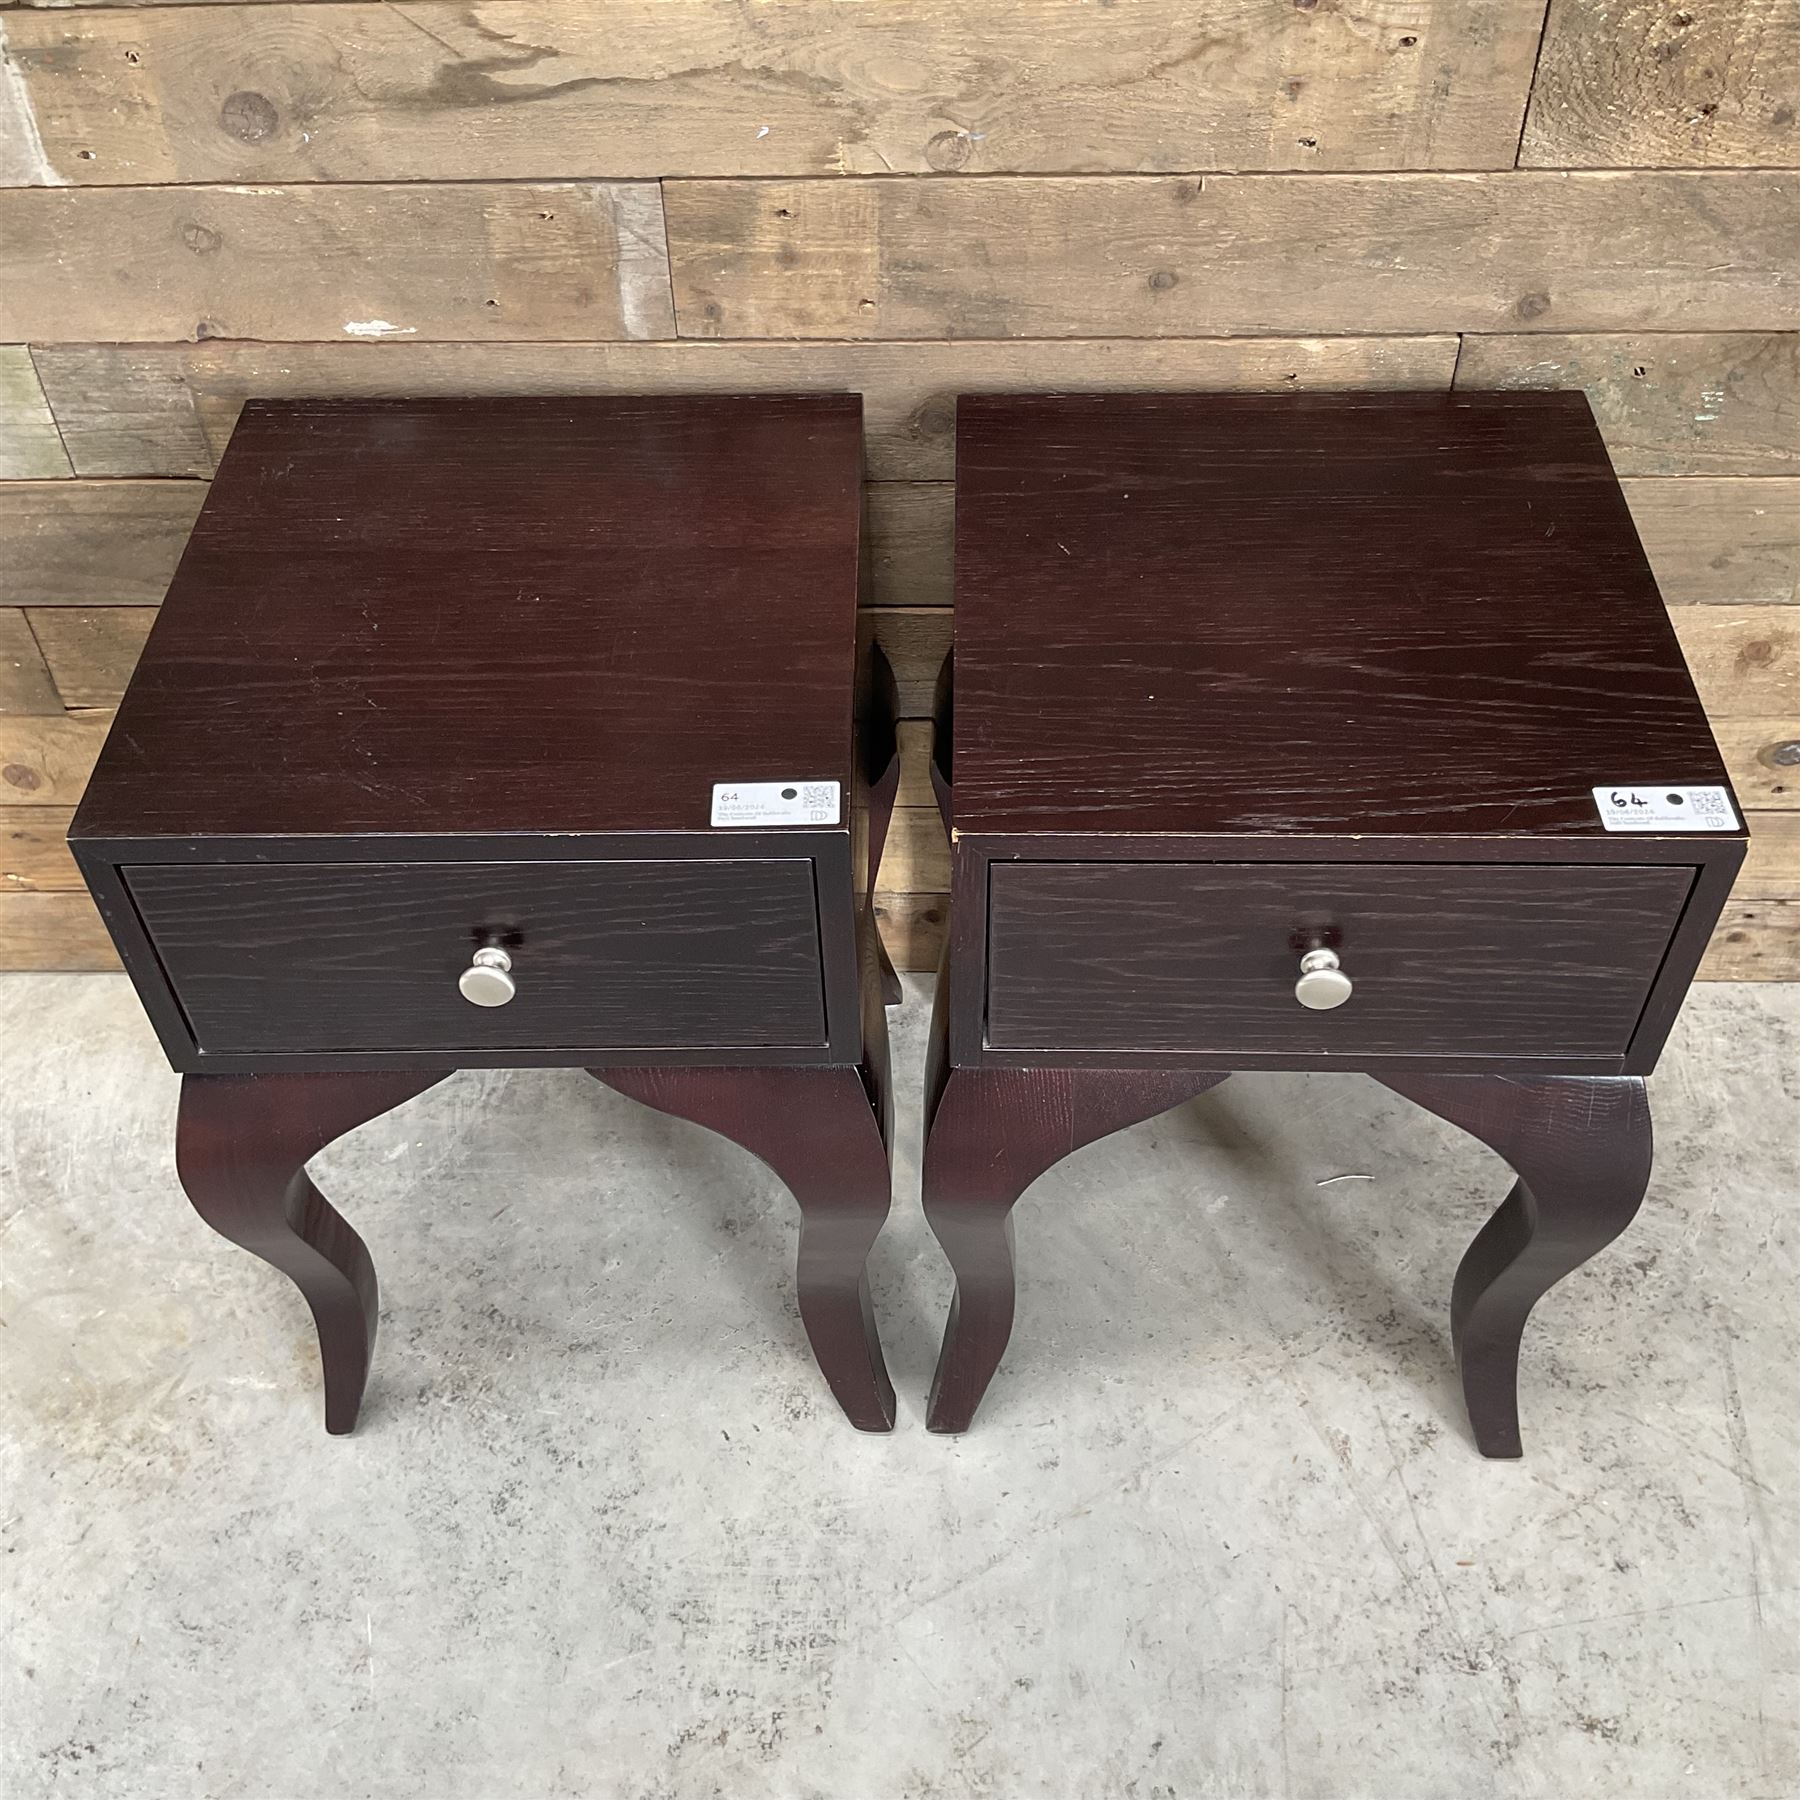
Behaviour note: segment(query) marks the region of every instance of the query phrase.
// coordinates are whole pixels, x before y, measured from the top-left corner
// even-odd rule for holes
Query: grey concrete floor
[[[1487,1151],[1357,1077],[1250,1077],[1069,1160],[1020,1207],[1022,1297],[1014,1346],[972,1434],[935,1440],[920,1419],[948,1282],[916,1207],[916,1120],[925,1010],[917,984],[897,1028],[902,1154],[895,1218],[877,1253],[877,1297],[903,1413],[889,1439],[847,1429],[814,1374],[790,1295],[791,1205],[747,1154],[568,1073],[466,1074],[333,1147],[316,1171],[369,1241],[384,1279],[383,1335],[360,1434],[324,1437],[310,1329],[294,1292],[190,1215],[171,1170],[174,1082],[121,978],[0,978],[0,1795],[393,1800],[1080,1797],[1790,1796],[1800,1789],[1795,1206],[1800,1190],[1800,988],[1700,989],[1653,1084],[1660,1161],[1635,1231],[1545,1302],[1526,1347],[1526,1462],[1484,1464],[1469,1446],[1449,1365],[1446,1305],[1455,1259],[1506,1181]]]

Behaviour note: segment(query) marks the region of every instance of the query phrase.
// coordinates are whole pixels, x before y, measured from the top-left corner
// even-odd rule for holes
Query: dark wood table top
[[[859,399],[803,396],[250,402],[235,431],[74,828],[77,837],[473,832],[705,832],[715,781],[839,780],[849,804],[861,471]]]
[[[962,833],[1198,833],[1602,838],[1592,787],[1612,783],[1727,785],[1725,772],[1584,395],[1482,394],[982,396],[958,403],[955,822]]]

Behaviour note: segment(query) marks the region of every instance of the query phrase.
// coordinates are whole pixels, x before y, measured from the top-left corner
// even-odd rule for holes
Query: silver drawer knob
[[[511,959],[506,950],[490,946],[476,950],[469,966],[458,979],[459,991],[466,1000],[478,1006],[495,1007],[507,1004],[516,996],[516,985],[510,973]]]
[[[1336,952],[1322,948],[1309,951],[1301,957],[1301,973],[1294,990],[1296,999],[1305,1007],[1315,1010],[1327,1010],[1340,1006],[1351,997],[1353,987],[1351,979],[1341,970]]]

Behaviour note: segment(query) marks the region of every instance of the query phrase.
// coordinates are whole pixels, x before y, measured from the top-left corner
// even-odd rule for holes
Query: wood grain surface
[[[736,6],[729,0],[536,0],[536,4],[251,5],[8,15],[4,32],[36,137],[27,177],[69,183],[442,181],[469,178],[750,176],[1265,169],[1500,168],[1513,163],[1544,0],[1415,0],[1354,14],[1279,0],[1223,0],[1199,10],[1175,0],[1145,0],[1102,17],[1078,0],[994,0],[977,10],[939,0],[910,4]]]
[[[65,708],[23,609],[0,606],[0,714],[35,714],[60,716]]]
[[[446,863],[415,866],[361,863],[304,863],[282,867],[177,865],[127,868],[124,877],[201,1052],[226,1055],[347,1051],[652,1050],[671,1048],[826,1045],[822,971],[812,863],[796,860]],[[491,938],[510,947],[517,996],[505,1007],[479,1008],[462,998],[456,983],[474,951]]]
[[[1086,832],[1604,836],[1590,789],[1615,781],[1724,782],[1723,768],[1598,434],[1579,394],[989,398],[964,402],[959,423],[956,823],[961,833]]]
[[[67,828],[74,814],[71,806],[11,809],[0,815],[0,909],[7,895],[30,892],[79,893],[85,898],[85,887],[66,843]]]
[[[1736,603],[1793,604],[1800,579],[1800,479],[1628,479],[1622,486],[1663,595],[1671,605]]]
[[[1717,691],[1720,711],[1709,715],[1719,751],[1745,806],[1754,807],[1800,806],[1800,718],[1791,713],[1758,714],[1734,698],[1731,685]],[[952,642],[952,614],[942,609],[879,609],[863,614],[867,629],[885,648],[896,671],[904,712],[919,719],[929,715],[937,676]],[[1758,658],[1751,658],[1745,669],[1746,680],[1759,680]],[[1685,609],[1672,609],[1670,622],[1685,626]]]
[[[120,724],[76,825],[88,837],[400,833],[706,831],[715,781],[851,781],[849,728],[860,534],[859,406],[853,397],[258,402],[240,422],[119,716]]]
[[[1736,899],[1783,898],[1800,894],[1800,812],[1759,812],[1750,814],[1751,842],[1748,856],[1733,890]]]
[[[123,341],[231,338],[346,340],[400,338],[474,340],[672,337],[658,187],[653,184],[462,184],[122,189],[0,188],[0,240],[7,244],[8,280],[0,290],[0,338]]]
[[[1685,867],[1360,866],[1018,862],[992,866],[986,1042],[996,1050],[1117,1051],[1232,1056],[1275,1053],[1355,1059],[1385,1055],[1506,1056],[1623,1056],[1694,880]],[[1332,1011],[1310,1011],[1293,997],[1301,951],[1316,933],[1338,951],[1355,986],[1349,1001]]]
[[[1800,180],[1784,172],[1285,176],[1281,175],[1066,180],[667,182],[664,195],[678,326],[684,337],[927,338],[1357,331],[1763,330],[1800,324]],[[1664,260],[1651,246],[1679,242],[1681,256]]]
[[[197,482],[65,481],[0,484],[0,600],[28,607],[140,607],[160,604],[205,496],[205,486]]]
[[[1792,475],[1800,472],[1800,335],[1792,331],[1700,333],[1678,331],[1585,336],[1467,336],[1463,341],[1455,385],[1470,388],[1581,388],[1589,397],[1619,475],[1698,475],[1730,476]]]
[[[71,473],[69,461],[27,347],[20,345],[0,345],[0,482],[65,477]]]
[[[1717,719],[1742,714],[1792,714],[1800,719],[1800,610],[1787,606],[1716,606],[1674,608],[1671,612],[1685,657],[1709,712]]]
[[[0,946],[5,954],[1,966],[10,971],[113,971],[121,967],[117,952],[91,898],[84,892],[11,892],[0,895]]]
[[[1716,739],[1742,803],[1749,808],[1800,808],[1800,718],[1791,713],[1770,717],[1725,717],[1714,721]]]
[[[138,660],[157,612],[151,607],[110,606],[92,609],[60,606],[41,606],[26,609],[26,616],[63,704],[72,709],[115,707]]]
[[[1584,0],[1550,6],[1519,161],[1524,166],[1794,166],[1800,157],[1796,142],[1796,98],[1800,93],[1800,7],[1792,0],[1731,0],[1731,5],[1670,7],[1657,0]]]
[[[1189,389],[1243,391],[1360,388],[1448,388],[1456,367],[1457,339],[1440,337],[878,344],[680,343],[435,345],[404,342],[329,344],[41,347],[33,354],[79,475],[210,475],[246,398],[411,396],[526,393],[557,395],[677,391],[861,393],[868,474],[879,480],[950,480],[954,473],[955,398],[961,392],[1085,389]]]
[[[1795,0],[1665,8],[1628,0],[1386,0],[1360,9],[1272,0],[1095,7],[1071,0],[738,6],[735,0],[622,0],[598,13],[574,0],[0,6],[0,402],[0,599],[8,704],[97,708],[114,705],[201,495],[149,492],[137,477],[209,477],[247,397],[830,391],[864,395],[870,574],[862,632],[893,656],[905,711],[926,716],[949,635],[951,489],[950,482],[959,392],[1577,387],[1589,393],[1665,598],[1734,615],[1679,623],[1744,804],[1800,810],[1800,735],[1783,624],[1748,610],[1793,604],[1800,467]],[[930,965],[944,912],[931,836],[899,816],[881,880],[890,931]],[[1759,891],[1708,971],[1779,967],[1783,894]],[[0,961],[42,954],[42,929],[0,915]],[[44,490],[74,475],[122,486],[52,504]],[[65,807],[80,789],[63,753],[87,726],[51,744]],[[666,191],[686,315],[678,327],[662,202]],[[42,775],[36,740],[13,769]]]
[[[1800,898],[1788,897],[1729,902],[1701,967],[1700,979],[1747,981],[1793,981],[1800,972]]]
[[[54,716],[0,714],[0,808],[69,806],[82,796],[112,721],[111,712],[72,712]]]

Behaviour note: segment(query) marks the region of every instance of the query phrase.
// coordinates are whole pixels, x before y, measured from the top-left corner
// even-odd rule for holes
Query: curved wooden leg
[[[1454,1278],[1452,1332],[1465,1398],[1478,1449],[1489,1458],[1517,1458],[1522,1452],[1517,1396],[1518,1357],[1525,1323],[1534,1305],[1547,1291],[1624,1231],[1640,1209],[1652,1163],[1652,1131],[1644,1081],[1638,1077],[1382,1076],[1383,1084],[1469,1133],[1502,1155],[1519,1180],[1470,1246]]]
[[[851,1066],[727,1068],[693,1067],[605,1068],[588,1071],[600,1082],[659,1110],[698,1123],[742,1146],[768,1165],[792,1191],[803,1216],[796,1274],[800,1313],[819,1367],[846,1416],[860,1431],[891,1431],[895,1414],[894,1393],[882,1354],[868,1287],[866,1260],[890,1210],[891,1186],[888,1146],[890,1107],[883,1040],[860,1069]]]
[[[250,1076],[188,1075],[183,1078],[177,1125],[176,1161],[180,1180],[197,1212],[217,1232],[289,1276],[307,1301],[317,1327],[324,1377],[326,1430],[341,1435],[354,1429],[365,1385],[377,1326],[378,1292],[374,1269],[363,1241],[308,1179],[304,1164],[332,1141],[446,1078],[447,1072],[385,1072]]]
[[[1191,1070],[958,1068],[940,1065],[932,1081],[923,1169],[923,1201],[927,1218],[955,1273],[956,1285],[930,1398],[926,1425],[935,1433],[967,1430],[1006,1349],[1015,1313],[1012,1207],[1031,1182],[1076,1149],[1162,1112],[1226,1080],[1227,1073]]]

